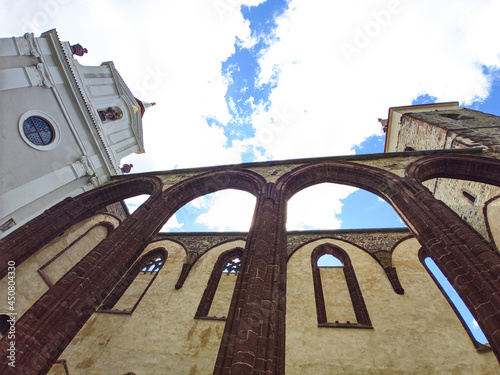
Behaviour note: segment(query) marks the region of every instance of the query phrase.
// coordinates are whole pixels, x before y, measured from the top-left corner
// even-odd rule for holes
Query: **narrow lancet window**
[[[486,337],[468,308],[446,277],[433,260],[421,251],[420,255],[421,261],[437,285],[441,290],[459,318],[464,328],[468,334],[477,350],[481,351],[490,349],[491,348]]]
[[[104,312],[127,313],[131,314],[136,308],[154,281],[165,262],[168,254],[164,248],[158,248],[147,253],[136,262],[122,278],[102,304],[98,311]]]
[[[311,258],[318,324],[321,327],[358,328],[372,328],[370,319],[350,259],[345,251],[334,245],[330,244],[325,244],[317,247],[312,253]]]
[[[195,316],[195,318],[201,318],[217,320],[225,320],[229,309],[237,277],[240,271],[243,251],[241,248],[230,250],[221,254],[215,264]]]

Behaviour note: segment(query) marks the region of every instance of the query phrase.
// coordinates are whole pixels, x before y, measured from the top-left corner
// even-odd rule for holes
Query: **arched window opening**
[[[318,267],[343,267],[343,265],[341,261],[337,258],[330,254],[324,254],[318,259],[317,264]]]
[[[482,351],[491,349],[487,339],[472,314],[451,284],[433,260],[428,256],[423,258],[422,262],[429,273],[450,304],[460,320],[464,328],[468,334],[477,350]]]
[[[114,230],[114,224],[107,221],[102,221],[94,225],[85,231],[38,269],[40,275],[48,286],[51,287],[91,251]]]
[[[161,257],[156,258],[152,258],[147,262],[149,263],[145,264],[141,270],[141,272],[148,273],[150,273],[159,272],[159,271],[163,265],[164,261],[163,257],[159,256]]]
[[[215,232],[234,231],[245,232],[249,231],[255,207],[256,200],[254,195],[244,191],[231,189],[226,189],[199,197],[189,202],[178,210],[168,221],[162,229],[161,232]]]
[[[404,149],[404,151],[415,151],[415,150],[414,148],[410,146],[406,146]]]
[[[103,312],[131,314],[135,310],[146,293],[155,280],[166,261],[168,254],[164,248],[159,248],[149,252],[140,258],[129,270],[122,278],[104,301],[98,311]]]
[[[295,194],[288,202],[287,219],[287,227],[288,231],[307,230],[363,229],[398,228],[405,228],[406,226],[392,206],[376,195],[367,191],[344,185],[329,183],[321,183],[302,190]]]
[[[500,247],[500,220],[496,219],[500,216],[500,196],[496,196],[485,203],[485,206],[483,210],[485,214],[485,219],[488,233],[490,238],[492,242],[498,250]]]
[[[220,255],[215,264],[194,318],[200,318],[216,320],[225,320],[229,309],[237,277],[241,269],[243,249],[239,248],[224,252]]]
[[[369,317],[355,273],[347,253],[338,247],[330,244],[325,244],[317,247],[311,254],[311,259],[318,325],[322,327],[353,328],[372,328],[371,321]]]
[[[119,119],[123,118],[123,113],[119,106],[114,106],[112,107],[104,108],[97,111],[102,122],[113,121],[119,120]]]

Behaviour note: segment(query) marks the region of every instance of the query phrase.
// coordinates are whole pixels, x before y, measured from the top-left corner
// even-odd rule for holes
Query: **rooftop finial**
[[[150,102],[144,102],[136,98],[135,98],[141,109],[141,116],[142,118],[146,110],[155,105],[156,105],[156,102],[148,103]]]

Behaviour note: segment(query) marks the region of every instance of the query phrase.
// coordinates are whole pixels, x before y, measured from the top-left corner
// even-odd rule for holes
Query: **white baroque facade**
[[[56,30],[51,30],[37,37],[30,33],[17,37],[0,39],[0,238],[11,232],[55,203],[69,196],[74,196],[99,186],[109,180],[112,175],[121,174],[120,160],[130,154],[144,152],[142,128],[143,103],[135,99],[112,62],[105,62],[98,66],[82,66],[73,55],[82,53],[84,49],[59,40]]]

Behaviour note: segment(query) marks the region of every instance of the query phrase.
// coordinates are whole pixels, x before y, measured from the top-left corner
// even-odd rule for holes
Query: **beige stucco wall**
[[[106,227],[101,225],[95,227],[89,231],[89,229],[103,221],[107,221],[115,227],[119,225],[119,221],[113,216],[104,214],[100,214],[81,222],[75,225],[66,231],[64,235],[58,237],[20,265],[16,266],[16,302],[15,307],[18,318],[49,289],[47,284],[43,279],[38,270],[63,250],[68,249],[50,265],[45,269],[53,284],[84,256],[109,234]],[[9,312],[6,298],[8,278],[5,278],[0,281],[0,290],[3,297],[0,300],[0,312]]]
[[[287,279],[286,375],[304,374],[500,374],[500,369],[492,352],[478,353],[454,312],[419,261],[417,254],[420,246],[414,238],[403,242],[395,249],[393,262],[405,291],[404,296],[395,293],[381,267],[371,256],[355,246],[338,240],[323,239],[305,245],[292,255],[288,263]],[[317,327],[313,282],[311,270],[311,252],[319,245],[327,242],[338,245],[348,253],[354,268],[374,329],[329,328]]]
[[[139,375],[178,374],[212,374],[225,322],[214,320],[193,319],[217,258],[223,251],[245,246],[244,241],[233,241],[218,246],[205,253],[194,265],[182,288],[177,291],[174,287],[186,258],[184,247],[174,242],[166,240],[149,244],[144,253],[162,245],[168,252],[167,261],[132,315],[97,313],[93,315],[59,358],[67,361],[71,375],[95,375],[100,374],[119,375],[132,371]]]
[[[343,268],[339,267],[320,267],[320,272],[323,291],[327,322],[331,323],[338,322],[343,323],[350,322],[352,323],[356,322],[356,318],[352,303],[350,303],[350,296],[347,283],[344,274]]]
[[[229,307],[231,302],[232,296],[236,282],[237,277],[237,273],[226,273],[221,276],[211,307],[208,316],[221,317],[227,318]]]

